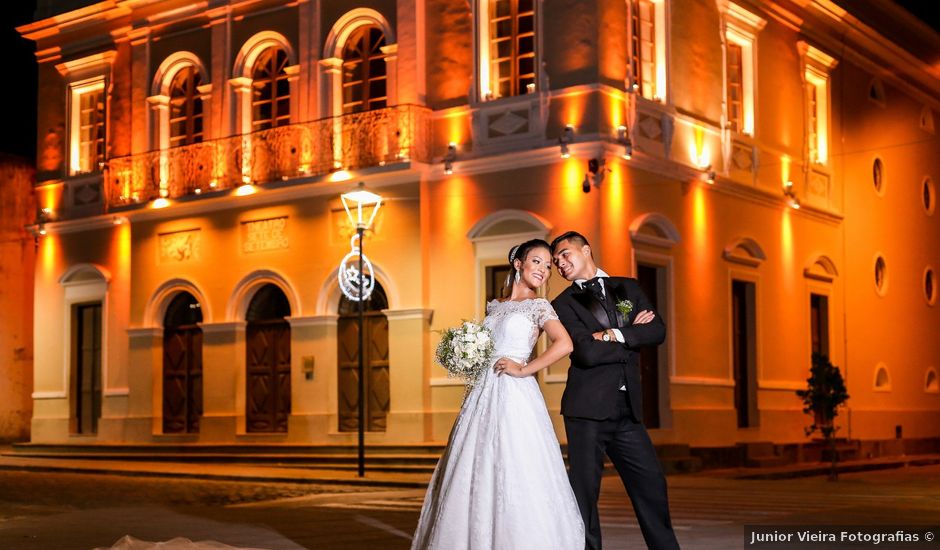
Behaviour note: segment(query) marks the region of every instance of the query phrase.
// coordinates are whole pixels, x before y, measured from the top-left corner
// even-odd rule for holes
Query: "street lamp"
[[[355,190],[341,195],[341,199],[350,223],[355,225],[356,229],[357,246],[344,258],[339,270],[340,286],[346,297],[358,303],[358,476],[363,477],[365,472],[364,451],[365,398],[364,393],[364,301],[370,298],[374,285],[374,274],[368,261],[364,256],[363,247],[364,232],[371,226],[382,203],[382,197],[365,189],[364,183],[360,182]],[[354,268],[347,267],[347,259],[355,253],[358,257],[358,267]],[[366,287],[364,267],[369,266],[370,280]],[[344,280],[348,282],[356,282],[355,286],[343,284]],[[352,281],[348,277],[349,273],[353,275]]]

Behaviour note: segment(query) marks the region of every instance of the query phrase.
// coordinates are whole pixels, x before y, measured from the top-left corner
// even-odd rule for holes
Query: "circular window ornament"
[[[878,194],[883,196],[884,192],[884,162],[879,158],[875,158],[872,169],[873,186]]]
[[[930,267],[926,267],[924,274],[924,281],[923,279],[925,297],[929,305],[934,305],[936,302],[938,292],[937,283],[938,283],[935,271]]]
[[[923,205],[927,214],[932,215],[935,209],[936,195],[935,187],[932,179],[929,176],[924,178],[922,186],[922,191]]]
[[[880,296],[884,296],[886,294],[888,279],[887,268],[885,259],[880,254],[875,258],[874,271],[875,290]]]

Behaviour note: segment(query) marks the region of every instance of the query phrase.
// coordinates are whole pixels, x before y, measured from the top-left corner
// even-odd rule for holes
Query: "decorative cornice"
[[[104,23],[132,14],[132,9],[126,5],[130,2],[120,2],[113,0],[96,3],[47,18],[16,27],[17,31],[26,39],[36,41],[53,36],[60,35],[75,27],[86,27],[98,23]]]
[[[164,331],[163,327],[134,327],[126,329],[128,337],[131,339],[150,339],[162,337]]]
[[[670,376],[669,380],[671,384],[680,385],[693,385],[706,386],[729,387],[734,387],[736,382],[732,379],[708,377],[676,376]]]
[[[61,47],[55,46],[53,47],[47,48],[34,52],[38,63],[46,63],[58,61],[62,58],[62,52]]]
[[[73,80],[78,79],[95,74],[104,72],[109,69],[115,58],[117,53],[114,49],[102,52],[77,59],[60,63],[55,66],[57,70],[62,76]]]
[[[335,326],[337,323],[339,316],[334,314],[324,314],[322,315],[291,317],[287,317],[287,320],[291,326],[291,328],[310,327]]]
[[[225,333],[235,333],[244,331],[247,325],[246,321],[230,321],[228,322],[204,323],[199,324],[199,326],[202,330],[204,334]]]
[[[68,394],[64,391],[36,391],[31,394],[32,399],[37,400],[60,399],[66,399]]]
[[[387,317],[389,321],[408,320],[422,320],[427,323],[431,323],[433,318],[434,310],[425,308],[415,308],[411,309],[397,309],[399,310],[387,309],[381,311]]]

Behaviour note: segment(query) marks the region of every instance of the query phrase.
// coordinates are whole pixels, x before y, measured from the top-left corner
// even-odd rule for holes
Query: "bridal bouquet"
[[[464,321],[460,326],[446,329],[442,333],[442,337],[437,347],[435,360],[446,369],[451,377],[462,378],[466,380],[468,387],[472,387],[490,365],[491,357],[494,350],[494,344],[489,330],[479,323],[474,321]]]

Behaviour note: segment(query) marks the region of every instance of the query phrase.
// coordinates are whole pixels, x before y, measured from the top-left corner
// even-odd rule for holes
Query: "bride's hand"
[[[516,362],[508,358],[504,357],[498,360],[494,365],[494,371],[497,375],[504,374],[519,378],[527,376],[527,375],[524,371],[524,365]]]

